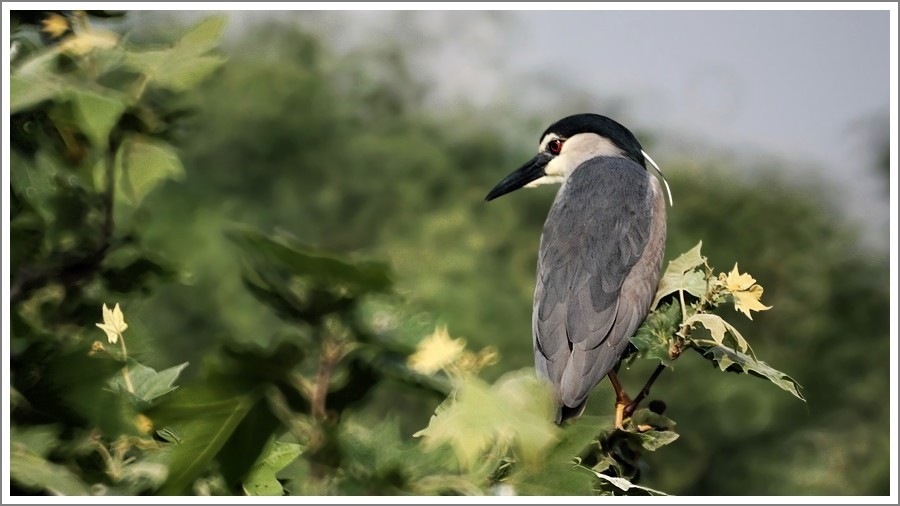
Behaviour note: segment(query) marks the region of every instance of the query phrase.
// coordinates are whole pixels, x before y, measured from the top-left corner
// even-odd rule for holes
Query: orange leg
[[[630,406],[632,402],[630,398],[624,390],[618,379],[616,373],[613,371],[609,371],[608,376],[614,388],[616,397],[615,410],[615,426],[618,430],[623,428],[623,422],[626,415],[626,409]]]
[[[624,419],[630,417],[638,407],[641,401],[649,395],[650,389],[653,384],[666,366],[661,363],[651,376],[636,398],[633,400],[627,395],[619,381],[615,372],[611,370],[608,374],[616,394],[615,415],[615,427],[619,429],[623,428]]]

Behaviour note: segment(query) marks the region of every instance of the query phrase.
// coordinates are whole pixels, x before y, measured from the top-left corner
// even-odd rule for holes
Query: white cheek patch
[[[561,176],[555,175],[547,175],[530,182],[523,187],[528,188],[533,188],[544,185],[551,184],[561,184],[566,179]]]
[[[608,139],[593,133],[584,133],[575,135],[564,141],[561,153],[549,162],[545,169],[546,174],[559,177],[563,179],[567,179],[577,167],[589,159],[599,156],[613,156],[620,157],[624,156],[624,152]],[[547,135],[546,142],[553,140],[551,133]]]
[[[554,158],[546,165],[545,170],[546,175],[564,179],[574,168],[567,167],[568,156],[566,158],[565,153]]]
[[[593,133],[581,133],[564,140],[561,153],[551,159],[544,169],[546,175],[527,184],[525,188],[531,188],[542,185],[564,183],[576,168],[589,159],[599,156],[609,156],[624,157],[624,152],[608,139]],[[548,144],[554,140],[562,139],[558,134],[550,133],[543,138],[540,145],[540,152],[546,152]]]

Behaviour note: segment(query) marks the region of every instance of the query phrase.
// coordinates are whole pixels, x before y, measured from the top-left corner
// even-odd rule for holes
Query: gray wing
[[[579,410],[590,392],[616,364],[627,346],[628,340],[645,317],[657,285],[663,245],[653,240],[657,258],[640,261],[650,238],[654,204],[652,178],[642,166],[623,158],[600,157],[587,161],[574,172],[560,191],[547,218],[540,245],[533,322],[536,369],[555,385],[560,404]]]

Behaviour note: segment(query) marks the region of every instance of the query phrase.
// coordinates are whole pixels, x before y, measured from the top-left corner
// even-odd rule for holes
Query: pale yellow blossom
[[[444,326],[436,328],[434,332],[420,342],[415,353],[409,357],[408,362],[410,368],[422,374],[432,374],[453,364],[462,354],[465,348],[465,341],[461,339],[453,339],[449,336],[448,329]]]
[[[69,28],[68,22],[64,16],[56,13],[52,13],[42,20],[42,26],[41,31],[48,34],[52,38],[57,38],[63,35]]]
[[[123,333],[128,327],[124,320],[124,316],[117,302],[113,310],[110,310],[104,302],[103,307],[103,323],[97,323],[96,326],[103,330],[106,334],[110,344],[116,344]]]
[[[740,274],[736,263],[733,270],[726,275],[724,273],[720,275],[720,280],[728,292],[732,294],[735,310],[742,312],[750,319],[752,319],[751,311],[762,311],[770,309],[772,306],[766,306],[761,303],[761,297],[763,293],[763,288],[757,284],[755,279],[747,273]]]

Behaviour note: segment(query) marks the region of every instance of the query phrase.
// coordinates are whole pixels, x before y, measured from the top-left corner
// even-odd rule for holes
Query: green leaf
[[[667,430],[655,430],[655,429],[639,433],[642,443],[643,448],[649,451],[655,451],[661,447],[670,444],[679,438],[679,434],[673,431]]]
[[[695,323],[699,323],[708,329],[715,342],[720,345],[725,346],[725,341],[726,333],[731,335],[735,342],[739,351],[752,353],[748,344],[738,330],[718,315],[705,313],[699,313],[688,318],[685,324],[691,326]]]
[[[700,254],[702,240],[693,248],[670,262],[660,281],[651,309],[654,309],[663,297],[681,290],[689,293],[697,297],[703,296],[707,290],[707,285],[704,273],[695,270],[706,263],[706,258]]]
[[[590,471],[599,478],[611,484],[620,490],[625,492],[629,492],[635,490],[643,492],[649,495],[664,496],[669,495],[660,491],[639,485],[635,484],[624,478],[614,477],[608,476],[602,473],[594,471]]]
[[[558,442],[544,459],[542,466],[528,467],[518,467],[508,480],[518,494],[531,496],[540,495],[546,496],[555,495],[591,495],[593,491],[594,474],[577,465],[576,458],[590,445],[596,445],[598,428],[612,423],[610,419],[588,416],[581,416],[574,423],[566,425]]]
[[[641,408],[634,413],[630,419],[631,427],[637,427],[643,425],[649,425],[659,430],[674,431],[676,424],[674,421],[663,415],[654,412],[646,408]]]
[[[234,388],[219,381],[209,381],[207,385],[180,389],[165,403],[148,413],[155,426],[166,428],[178,435],[179,442],[165,445],[164,449],[147,459],[166,465],[169,469],[169,477],[158,493],[165,495],[183,495],[199,475],[207,470],[209,465],[222,447],[232,436],[235,430],[258,399],[257,395],[235,393]]]
[[[111,93],[103,94],[83,89],[71,91],[71,99],[74,106],[75,117],[82,131],[95,147],[106,149],[111,131],[116,125],[127,107],[124,97],[111,96]]]
[[[10,430],[10,443],[12,448],[16,448],[42,458],[46,457],[50,451],[58,445],[59,441],[59,435],[62,430],[62,426],[55,424],[41,425],[25,426],[11,425]]]
[[[495,445],[517,448],[526,464],[534,464],[540,461],[541,456],[558,441],[558,428],[551,422],[555,410],[549,388],[529,371],[508,373],[491,386],[476,378],[468,378],[460,387],[456,395],[440,406],[427,427],[414,435],[423,437],[425,449],[432,449],[446,443],[452,447],[463,469],[472,469],[478,461],[481,454]]]
[[[368,420],[363,421],[353,418],[343,420],[339,427],[336,440],[339,446],[339,451],[344,457],[344,461],[365,469],[370,475],[382,472],[409,454],[408,449],[404,447],[409,443],[401,438],[398,417],[391,415],[375,424]]]
[[[10,76],[10,113],[14,114],[50,99],[61,93],[64,88],[63,84],[57,80],[43,77],[16,75]]]
[[[244,417],[241,422],[235,429],[236,436],[231,438],[222,447],[216,456],[216,469],[226,483],[236,486],[245,480],[252,466],[262,453],[271,436],[281,432],[282,422],[272,413],[273,409],[265,402],[257,402]],[[243,381],[249,383],[255,381],[243,375]],[[268,362],[267,367],[276,368],[281,366]],[[232,374],[228,374],[233,377],[239,377]]]
[[[191,56],[203,54],[215,48],[219,42],[226,23],[226,16],[213,16],[202,21],[185,33],[177,44],[177,48],[182,54]]]
[[[40,53],[11,72],[10,80],[10,114],[14,114],[57,96],[67,89],[68,85],[56,74],[52,71],[52,67],[58,55],[58,51],[54,49]]]
[[[128,53],[125,60],[126,67],[146,75],[152,85],[176,92],[181,92],[192,88],[208,77],[226,61],[225,57],[216,55],[200,56],[181,55],[175,48],[166,50],[158,50]]]
[[[164,72],[157,73],[155,77],[158,85],[176,92],[185,91],[194,87],[208,77],[226,61],[226,57],[218,56],[200,56],[185,60],[176,60],[166,65]]]
[[[151,368],[132,360],[128,366],[128,374],[135,392],[129,392],[124,376],[124,369],[111,380],[111,385],[114,390],[127,395],[132,402],[142,408],[156,403],[158,398],[177,389],[173,384],[183,369],[188,366],[188,361],[177,366],[158,372]]]
[[[58,192],[57,175],[60,171],[59,162],[44,149],[35,154],[34,163],[19,155],[17,151],[12,151],[10,158],[10,184],[19,197],[27,201],[45,222],[52,223],[56,217],[52,200]]]
[[[392,285],[387,264],[381,262],[363,261],[350,261],[320,252],[316,252],[302,246],[286,238],[271,238],[257,231],[248,228],[236,227],[226,231],[227,237],[240,247],[257,264],[274,266],[286,269],[293,275],[313,280],[319,283],[340,287],[351,292],[385,291]]]
[[[180,159],[171,145],[165,142],[147,138],[140,137],[127,139],[120,147],[116,155],[115,171],[116,183],[116,199],[134,207],[138,207],[146,195],[158,185],[167,179],[181,180],[184,176],[184,169]]]
[[[127,53],[124,63],[125,67],[143,74],[149,78],[152,85],[178,92],[192,88],[205,79],[223,64],[226,60],[224,56],[204,54],[216,47],[224,27],[225,18],[220,16],[204,20],[184,35],[174,47],[162,50],[134,51]]]
[[[244,492],[250,496],[284,496],[284,490],[281,484],[276,478],[276,473],[295,460],[302,452],[301,445],[294,443],[287,443],[275,441],[273,436],[269,441],[256,463],[252,467],[248,476],[243,485]]]
[[[671,348],[673,337],[677,331],[682,318],[680,304],[676,299],[671,302],[658,308],[651,312],[630,340],[637,349],[639,358],[656,359],[661,363],[671,366],[672,361],[669,353]]]
[[[10,480],[26,488],[39,491],[45,491],[53,495],[74,496],[84,496],[91,495],[87,485],[82,482],[80,478],[67,468],[50,462],[39,456],[13,445],[10,451],[10,459],[9,464]]]
[[[779,387],[795,396],[801,400],[805,400],[800,391],[801,386],[791,377],[773,368],[763,361],[759,361],[750,356],[725,346],[717,345],[706,347],[699,345],[695,342],[692,347],[708,359],[714,362],[721,370],[749,374],[766,379]]]

